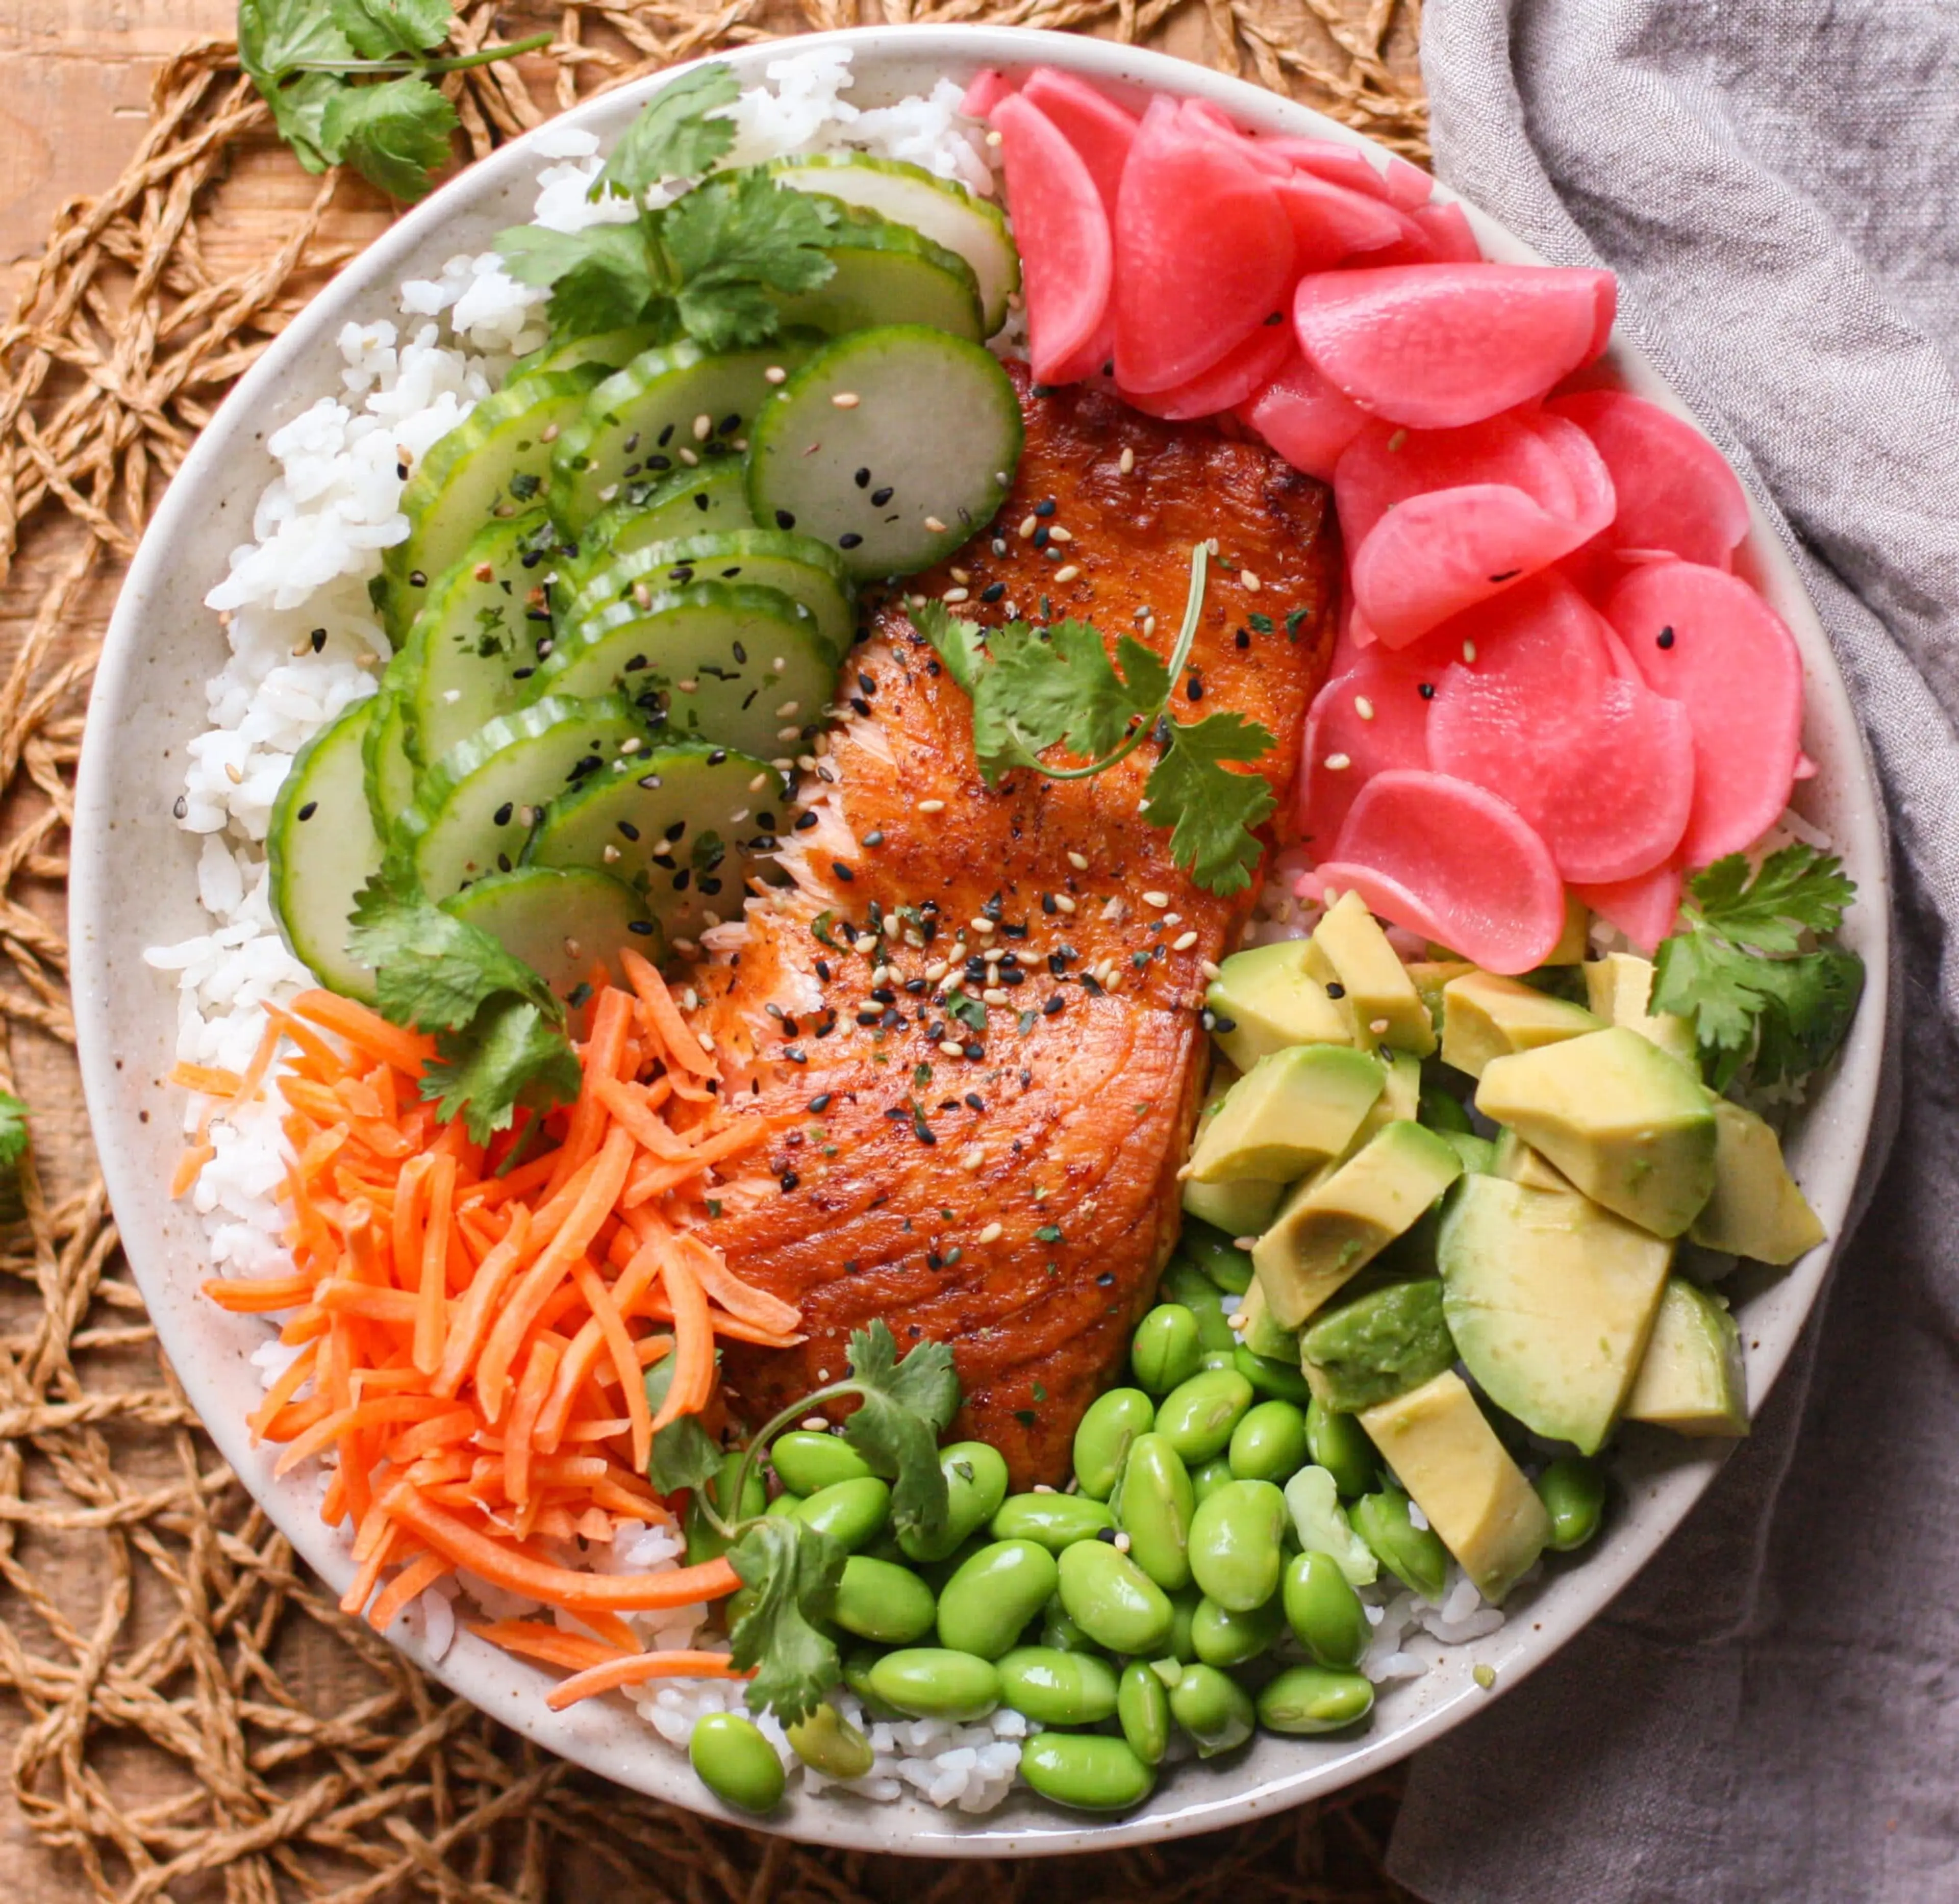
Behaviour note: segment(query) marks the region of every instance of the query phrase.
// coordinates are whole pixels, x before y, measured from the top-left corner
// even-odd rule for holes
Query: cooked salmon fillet
[[[699,1014],[737,1091],[781,1126],[766,1154],[779,1190],[730,1202],[710,1233],[741,1274],[800,1308],[808,1340],[793,1350],[735,1353],[726,1370],[733,1411],[751,1425],[843,1370],[849,1333],[882,1317],[905,1347],[926,1337],[951,1344],[966,1400],[957,1430],[999,1447],[1018,1486],[1062,1479],[1079,1416],[1114,1374],[1178,1230],[1177,1184],[1205,1071],[1205,964],[1218,957],[1253,895],[1227,901],[1192,886],[1138,811],[1153,745],[1096,778],[1065,783],[1021,771],[989,791],[975,764],[970,703],[910,626],[901,598],[878,608],[839,690],[849,716],[821,764],[824,784],[784,855],[794,885],[751,906],[740,944],[700,969]],[[1281,738],[1261,765],[1288,811],[1304,710],[1326,669],[1335,567],[1327,492],[1264,450],[1199,426],[1159,424],[1087,389],[1034,393],[1022,383],[1027,442],[1013,494],[995,524],[945,567],[909,585],[984,623],[1075,616],[1169,650],[1184,607],[1192,544],[1215,538],[1212,585],[1177,711],[1240,710]]]

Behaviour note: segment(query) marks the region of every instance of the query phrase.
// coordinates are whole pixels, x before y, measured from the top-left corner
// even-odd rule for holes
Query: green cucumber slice
[[[538,820],[552,799],[598,774],[624,771],[648,744],[648,728],[638,712],[620,697],[610,696],[586,700],[555,697],[492,720],[424,772],[414,800],[396,820],[391,846],[411,864],[428,897],[438,903],[480,877],[513,869]]]
[[[706,581],[598,608],[561,634],[533,684],[539,694],[583,696],[617,691],[630,697],[662,741],[697,739],[770,757],[799,750],[806,734],[821,722],[834,684],[836,662],[811,611],[775,588]]]
[[[369,697],[351,706],[301,747],[273,803],[267,839],[270,903],[288,946],[325,986],[348,996],[371,1000],[374,989],[373,969],[350,956],[345,948],[348,922],[355,896],[382,864],[382,848],[370,816],[366,792],[363,746],[378,709],[378,697]]]
[[[948,554],[989,523],[1006,495],[1022,449],[1023,429],[1018,394],[1003,368],[984,347],[919,325],[872,328],[838,338],[811,357],[764,405],[752,431],[748,474],[750,506],[757,522],[799,530],[837,547],[851,573],[860,579],[916,573]]]
[[[553,801],[527,852],[528,865],[598,867],[643,893],[671,941],[694,941],[706,925],[739,916],[751,875],[777,846],[778,828],[787,821],[785,776],[757,758],[732,750],[685,741],[651,750],[631,773],[590,785]]]
[[[698,534],[752,527],[747,502],[745,460],[738,453],[730,451],[703,459],[697,468],[681,468],[652,484],[629,483],[618,498],[585,526],[578,536],[576,555],[556,563],[560,582],[553,590],[554,601],[560,605],[583,587],[584,582],[610,558],[656,543]]]
[[[921,233],[868,210],[834,200],[840,217],[824,247],[836,268],[828,281],[810,291],[776,297],[784,325],[807,325],[833,335],[870,326],[904,323],[924,324],[977,343],[988,332],[978,280],[966,259]]]
[[[569,999],[601,970],[611,983],[624,983],[618,950],[630,944],[656,963],[664,957],[664,942],[657,922],[641,896],[618,879],[589,868],[531,865],[484,877],[441,902],[442,909],[491,935],[510,954],[532,966],[558,998]]]
[[[559,522],[573,538],[636,478],[655,481],[679,467],[695,467],[710,443],[725,448],[745,440],[756,408],[776,381],[768,373],[792,371],[821,340],[812,335],[786,334],[765,347],[725,353],[709,353],[689,338],[645,352],[592,389],[579,415],[564,428],[553,449],[551,506]]]
[[[410,747],[408,684],[418,661],[411,646],[397,652],[383,674],[373,716],[365,731],[363,743],[364,791],[376,833],[385,838],[396,816],[413,801],[418,770]]]
[[[554,449],[583,414],[587,395],[607,374],[602,366],[530,375],[478,404],[466,418],[432,446],[403,490],[400,505],[411,525],[408,538],[386,554],[390,627],[403,631],[421,607],[428,584],[458,561],[471,539],[488,522],[551,501]]]
[[[672,324],[637,325],[572,338],[543,347],[514,364],[503,382],[506,389],[523,378],[593,364],[615,371],[646,351],[672,341],[678,333]]]
[[[909,162],[843,152],[778,160],[767,168],[778,184],[872,211],[962,257],[974,273],[982,305],[985,334],[989,336],[1006,321],[1009,297],[1020,287],[1021,275],[1018,255],[1001,209],[960,186]]]
[[[561,620],[568,627],[611,604],[702,581],[748,583],[779,591],[810,609],[834,663],[841,662],[852,643],[856,624],[854,590],[840,555],[827,544],[795,532],[751,528],[691,536],[618,552],[588,574],[563,609]]]
[[[409,756],[418,767],[431,763],[491,719],[522,703],[540,639],[548,643],[551,627],[542,591],[564,551],[557,532],[545,512],[533,510],[506,521],[493,522],[472,539],[460,560],[433,584],[411,630],[399,678],[407,723],[405,738]]]

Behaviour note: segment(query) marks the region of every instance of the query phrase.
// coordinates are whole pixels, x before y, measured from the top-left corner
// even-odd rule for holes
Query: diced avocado
[[[1652,1014],[1649,1011],[1654,969],[1652,962],[1635,954],[1614,952],[1584,966],[1588,1004],[1593,1012],[1608,1022],[1638,1033],[1688,1068],[1698,1071],[1698,1054],[1693,1028],[1688,1019],[1675,1014]]]
[[[1444,986],[1441,1052],[1443,1061],[1472,1077],[1480,1077],[1487,1064],[1497,1058],[1530,1050],[1599,1030],[1605,1022],[1583,1008],[1513,979],[1473,969]]]
[[[1591,916],[1588,909],[1569,890],[1566,891],[1564,920],[1558,940],[1541,963],[1546,966],[1577,966],[1585,960],[1589,947]]]
[[[1486,1174],[1495,1174],[1496,1143],[1471,1133],[1444,1131],[1437,1133],[1456,1150],[1465,1172]]]
[[[1826,1233],[1786,1168],[1776,1133],[1761,1118],[1726,1099],[1715,1099],[1712,1105],[1716,1127],[1714,1192],[1689,1229],[1692,1241],[1706,1248],[1777,1265],[1790,1263],[1824,1239]]]
[[[1595,1453],[1620,1414],[1646,1350],[1671,1265],[1672,1246],[1574,1193],[1534,1190],[1495,1176],[1467,1177],[1444,1208],[1438,1252],[1445,1287],[1445,1313],[1462,1362],[1491,1400],[1534,1432]]]
[[[1348,1148],[1348,1154],[1354,1154],[1392,1122],[1418,1119],[1421,1106],[1421,1061],[1406,1052],[1383,1052],[1387,1073],[1381,1094],[1362,1119]]]
[[[1375,1289],[1319,1316],[1300,1338],[1300,1356],[1307,1378],[1325,1406],[1343,1413],[1377,1406],[1424,1383],[1453,1366],[1458,1357],[1444,1313],[1443,1285],[1439,1278],[1427,1277]]]
[[[1183,1185],[1182,1204],[1186,1215],[1206,1223],[1235,1238],[1256,1236],[1269,1226],[1288,1186],[1281,1182],[1249,1181],[1206,1185],[1187,1180]]]
[[[1407,969],[1357,893],[1344,893],[1323,916],[1310,941],[1316,957],[1307,968],[1325,982],[1329,979],[1341,988],[1337,1001],[1343,1005],[1352,1023],[1354,1042],[1365,1046],[1380,1042],[1425,1057],[1436,1049],[1436,1029]]]
[[[1179,1241],[1178,1249],[1227,1294],[1241,1294],[1252,1285],[1256,1274],[1248,1252],[1237,1246],[1235,1238],[1250,1233],[1242,1230],[1227,1233],[1200,1220],[1185,1223]]]
[[[1684,1233],[1714,1191],[1717,1124],[1707,1096],[1694,1074],[1636,1032],[1612,1027],[1488,1063],[1475,1100],[1478,1109],[1539,1150],[1587,1196],[1662,1238]]]
[[[1537,1494],[1496,1435],[1465,1382],[1452,1370],[1444,1370],[1414,1390],[1358,1413],[1357,1418],[1432,1528],[1488,1600],[1498,1603],[1540,1555],[1551,1533],[1550,1519]]]
[[[1348,1046],[1307,1045],[1291,1047],[1261,1059],[1230,1088],[1221,1108],[1203,1120],[1187,1172],[1188,1180],[1204,1183],[1293,1180],[1345,1150],[1384,1087],[1386,1068],[1376,1060]]]
[[[1256,1279],[1238,1302],[1237,1310],[1243,1346],[1256,1355],[1267,1359],[1297,1364],[1300,1358],[1298,1332],[1282,1327],[1273,1319],[1262,1286]]]
[[[1750,1430],[1739,1331],[1722,1299],[1677,1276],[1668,1281],[1648,1345],[1624,1410],[1624,1418],[1667,1426],[1681,1434],[1697,1437],[1745,1436]]]
[[[1490,1174],[1536,1189],[1570,1192],[1575,1188],[1570,1180],[1520,1138],[1514,1129],[1501,1129],[1494,1144]]]
[[[1411,1121],[1390,1123],[1353,1157],[1308,1179],[1293,1192],[1252,1252],[1272,1315],[1282,1328],[1296,1328],[1385,1247],[1414,1225],[1462,1169],[1457,1153],[1441,1138]]]
[[[1259,1059],[1290,1046],[1311,1043],[1344,1044],[1350,1042],[1347,1021],[1322,984],[1307,971],[1309,940],[1280,941],[1238,953],[1225,960],[1207,992],[1206,1004],[1217,1020],[1214,1036],[1224,1055],[1242,1071],[1248,1071]]]
[[[1411,962],[1405,969],[1429,1014],[1433,1028],[1439,1039],[1443,1030],[1444,1017],[1443,992],[1448,983],[1473,973],[1478,969],[1467,961],[1449,960]]]

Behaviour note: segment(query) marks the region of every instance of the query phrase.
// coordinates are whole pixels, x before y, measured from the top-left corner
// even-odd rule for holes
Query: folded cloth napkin
[[[1389,1868],[1432,1904],[1932,1904],[1959,1898],[1959,7],[1951,0],[1428,0],[1423,45],[1440,174],[1558,264],[1607,265],[1618,273],[1626,328],[1674,381],[1789,536],[1853,690],[1886,789],[1897,863],[1903,1120],[1882,1181],[1757,1430],[1643,1578],[1554,1662],[1415,1760]]]

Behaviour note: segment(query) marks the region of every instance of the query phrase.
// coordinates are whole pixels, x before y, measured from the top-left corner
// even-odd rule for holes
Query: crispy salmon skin
[[[1079,1416],[1115,1372],[1180,1220],[1176,1173],[1185,1157],[1207,1055],[1200,1014],[1206,975],[1252,896],[1227,901],[1192,885],[1138,811],[1153,745],[1094,778],[1064,782],[1019,771],[989,791],[975,763],[970,707],[896,600],[878,608],[840,685],[846,719],[821,763],[811,808],[783,855],[794,884],[752,905],[738,940],[697,974],[698,1016],[736,1090],[779,1127],[766,1154],[773,1183],[728,1202],[710,1233],[743,1275],[800,1308],[808,1341],[793,1350],[744,1353],[727,1369],[732,1404],[751,1424],[843,1370],[848,1334],[881,1316],[904,1347],[925,1337],[951,1344],[966,1398],[957,1430],[999,1447],[1018,1485],[1062,1478]],[[1076,616],[1167,651],[1183,608],[1192,544],[1215,538],[1213,582],[1176,711],[1240,710],[1280,738],[1260,765],[1287,811],[1304,712],[1326,668],[1335,565],[1326,491],[1255,444],[1228,441],[1207,427],[1156,423],[1093,391],[1030,392],[1021,379],[1027,441],[1013,493],[997,519],[945,567],[908,585],[983,623]]]

